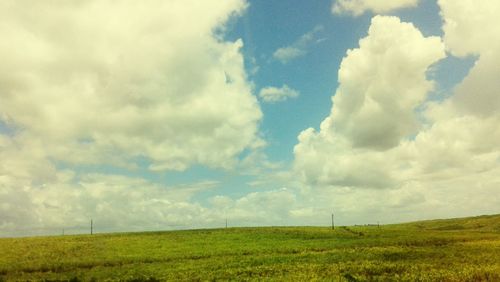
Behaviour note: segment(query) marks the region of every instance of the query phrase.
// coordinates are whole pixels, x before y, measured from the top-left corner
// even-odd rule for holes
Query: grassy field
[[[0,280],[93,281],[111,280],[138,281],[186,280],[191,281],[222,280],[270,280],[303,281],[317,280],[338,281],[500,281],[500,215],[459,219],[426,221],[395,225],[339,227],[334,230],[322,227],[283,227],[239,228],[141,233],[133,233],[0,239]]]

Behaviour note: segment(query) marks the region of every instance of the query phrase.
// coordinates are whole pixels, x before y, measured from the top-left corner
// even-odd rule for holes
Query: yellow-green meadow
[[[352,281],[500,281],[500,215],[469,218],[427,221],[393,225],[337,227],[333,230],[326,227],[273,227],[217,229],[136,233],[125,233],[0,239],[0,280],[11,281],[27,280],[64,281],[167,281],[177,280],[190,281],[225,280]]]

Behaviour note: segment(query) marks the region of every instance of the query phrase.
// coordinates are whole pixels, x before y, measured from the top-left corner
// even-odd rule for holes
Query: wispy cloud
[[[332,13],[337,14],[349,14],[355,16],[359,16],[368,11],[372,11],[373,13],[380,14],[387,13],[399,9],[404,8],[408,8],[417,6],[419,0],[386,0],[382,1],[364,0],[335,0],[332,6]]]
[[[261,89],[259,95],[259,96],[264,102],[268,103],[272,103],[281,102],[286,100],[290,98],[295,98],[299,96],[299,92],[296,90],[289,87],[288,85],[284,84],[283,86],[279,88],[275,87],[266,87]]]
[[[303,35],[289,46],[285,46],[278,49],[273,53],[273,57],[281,62],[285,64],[292,60],[305,55],[308,51],[308,48],[313,44],[322,42],[325,39],[318,38],[318,34],[323,30],[323,26],[320,25]]]

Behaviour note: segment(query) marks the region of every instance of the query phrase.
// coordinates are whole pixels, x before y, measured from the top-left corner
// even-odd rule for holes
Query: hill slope
[[[406,228],[413,227],[418,229],[437,230],[467,230],[499,232],[500,230],[500,214],[495,215],[483,215],[474,217],[443,219],[430,220],[413,222],[408,223],[400,224],[399,225]]]
[[[14,281],[25,280],[89,281],[96,280],[146,281],[181,280],[185,281],[214,280],[259,280],[264,279],[294,281],[324,280],[329,281],[349,281],[368,280],[391,281],[500,281],[500,233],[497,229],[500,215],[469,218],[426,221],[376,227],[339,227],[334,230],[324,227],[286,227],[240,228],[162,232],[110,234],[25,238],[0,239],[0,280]]]

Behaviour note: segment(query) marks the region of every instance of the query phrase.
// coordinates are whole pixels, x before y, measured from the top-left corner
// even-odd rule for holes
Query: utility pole
[[[335,228],[334,221],[334,215],[332,212],[331,216],[332,222],[332,230],[336,229]]]
[[[227,218],[226,216],[225,223],[225,227],[227,230],[228,224]]]
[[[91,220],[90,224],[91,222],[90,227],[90,234],[93,235],[93,221],[91,218]]]

